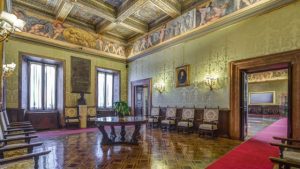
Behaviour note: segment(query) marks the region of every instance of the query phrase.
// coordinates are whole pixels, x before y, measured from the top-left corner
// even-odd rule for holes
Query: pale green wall
[[[275,81],[264,82],[250,83],[248,85],[248,89],[249,93],[252,92],[260,92],[271,91],[275,91],[275,104],[278,105],[282,105],[281,96],[287,96],[288,90],[288,80],[277,80]]]
[[[254,57],[296,49],[300,49],[300,2],[298,1],[280,9],[258,16],[254,17],[234,25],[225,28],[195,39],[165,49],[136,60],[129,64],[128,76],[129,78],[128,98],[130,98],[130,82],[136,80],[148,78],[153,78],[153,84],[160,80],[163,76],[164,65],[166,68],[167,90],[164,94],[160,94],[154,90],[153,95],[153,106],[192,106],[201,107],[208,106],[212,107],[219,106],[223,108],[229,108],[229,90],[228,67],[229,62],[231,61]],[[183,64],[191,64],[191,82],[198,81],[200,83],[198,88],[193,87],[175,88],[175,68]],[[208,88],[203,85],[203,80],[209,69],[209,65],[211,65],[211,72],[221,77],[220,89],[210,92]]]
[[[32,42],[22,40],[14,38],[8,41],[5,46],[6,59],[6,63],[15,62],[19,66],[19,53],[22,52],[29,53],[35,55],[49,57],[55,59],[60,59],[65,60],[66,64],[66,97],[65,106],[76,106],[78,97],[79,99],[79,94],[75,94],[71,93],[71,67],[70,62],[71,56],[80,57],[91,60],[91,94],[85,95],[87,102],[88,106],[96,106],[95,99],[95,66],[109,68],[121,71],[121,100],[127,100],[127,70],[124,63],[113,61],[109,59],[103,58],[100,57],[72,51],[50,46]],[[7,108],[18,108],[18,97],[19,99],[18,86],[19,78],[18,69],[19,67],[17,67],[13,75],[7,79]]]

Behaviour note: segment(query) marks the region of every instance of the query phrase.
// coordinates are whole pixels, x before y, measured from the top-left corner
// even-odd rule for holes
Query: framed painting
[[[264,92],[249,92],[249,104],[252,105],[274,105],[275,103],[276,96],[275,95],[275,91],[266,91]]]
[[[190,84],[190,77],[189,73],[190,69],[190,65],[185,65],[183,66],[177,67],[176,70],[176,87],[180,87],[189,86]]]

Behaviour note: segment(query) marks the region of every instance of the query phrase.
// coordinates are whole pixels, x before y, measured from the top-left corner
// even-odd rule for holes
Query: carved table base
[[[116,135],[114,126],[110,126],[111,128],[110,139],[106,131],[104,126],[101,125],[97,127],[99,128],[99,129],[102,134],[102,138],[101,145],[106,145],[123,144],[132,144],[136,145],[138,144],[138,140],[141,136],[140,134],[141,124],[136,124],[135,127],[134,131],[129,142],[127,141],[126,140],[125,136],[126,134],[125,125],[121,125],[120,140],[121,141],[115,141]]]

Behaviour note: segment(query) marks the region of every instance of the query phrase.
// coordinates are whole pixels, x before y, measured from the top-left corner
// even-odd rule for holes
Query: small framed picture
[[[189,73],[190,65],[186,65],[178,67],[176,69],[176,87],[180,87],[189,86],[190,84],[190,80]]]

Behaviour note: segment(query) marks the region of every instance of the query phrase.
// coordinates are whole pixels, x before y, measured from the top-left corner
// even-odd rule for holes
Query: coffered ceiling
[[[194,6],[199,3],[205,0],[12,0],[14,6],[22,7],[33,12],[37,12],[46,15],[52,19],[58,20],[62,22],[67,22],[78,27],[90,30],[100,34],[124,41],[140,36],[178,16],[184,11]]]

